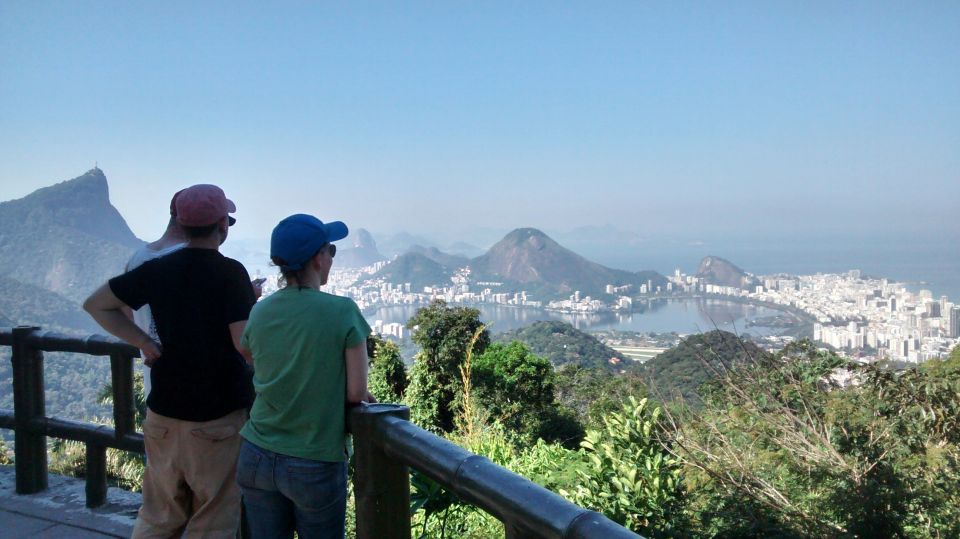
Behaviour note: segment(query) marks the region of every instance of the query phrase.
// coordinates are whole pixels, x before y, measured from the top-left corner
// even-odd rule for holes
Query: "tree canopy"
[[[481,354],[490,343],[489,334],[480,320],[480,314],[477,309],[449,305],[438,299],[430,305],[419,310],[408,322],[412,340],[421,348],[410,371],[410,383],[407,389],[407,400],[411,409],[411,419],[426,429],[438,432],[449,432],[453,430],[455,416],[461,404],[462,377],[459,369],[472,343],[474,354]]]

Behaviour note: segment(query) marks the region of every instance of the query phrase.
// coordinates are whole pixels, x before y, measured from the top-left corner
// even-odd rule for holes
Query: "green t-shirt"
[[[288,456],[332,462],[345,461],[345,424],[346,372],[344,350],[365,342],[371,330],[355,303],[350,299],[307,288],[287,287],[265,298],[252,308],[241,343],[253,354],[255,370],[253,380],[256,396],[249,420],[240,432],[242,436],[259,447]]]

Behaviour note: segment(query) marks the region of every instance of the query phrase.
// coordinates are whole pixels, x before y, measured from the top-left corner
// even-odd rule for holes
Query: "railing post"
[[[133,358],[121,353],[114,353],[110,355],[114,426],[116,438],[120,439],[125,435],[135,431],[135,411],[133,365]]]
[[[16,493],[21,494],[31,494],[45,490],[48,485],[47,470],[47,439],[44,433],[35,433],[28,430],[32,421],[36,419],[42,420],[45,416],[45,404],[43,366],[43,355],[41,351],[30,348],[26,341],[29,335],[41,328],[28,326],[20,326],[13,329],[12,364],[14,393],[15,435],[15,453]]]
[[[407,466],[389,458],[377,442],[383,435],[377,430],[378,420],[387,416],[399,417],[405,420],[409,419],[409,407],[389,404],[359,405],[351,411],[350,427],[354,437],[355,456],[354,467],[354,491],[356,503],[356,539],[410,539],[410,493],[409,470]]]
[[[91,443],[86,443],[86,478],[85,483],[86,505],[89,508],[100,507],[106,503],[107,493],[107,478],[106,447]]]

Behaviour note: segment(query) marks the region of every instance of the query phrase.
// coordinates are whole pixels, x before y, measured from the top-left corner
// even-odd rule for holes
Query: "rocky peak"
[[[142,243],[129,228],[123,218],[110,202],[107,179],[102,170],[95,168],[75,178],[40,189],[20,199],[0,203],[0,224],[8,233],[29,228],[67,228],[135,248]]]
[[[353,248],[363,248],[376,249],[376,243],[370,232],[362,228],[358,228],[353,235]]]
[[[733,263],[720,257],[714,256],[706,256],[701,261],[696,276],[701,279],[710,284],[725,286],[745,288],[755,283],[755,279]]]

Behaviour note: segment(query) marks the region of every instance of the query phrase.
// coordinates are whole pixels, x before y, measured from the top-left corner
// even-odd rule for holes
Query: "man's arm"
[[[367,388],[367,377],[368,359],[367,354],[366,343],[365,341],[360,344],[346,349],[344,353],[346,365],[346,377],[347,381],[346,396],[348,403],[358,403],[363,402],[374,403],[378,401],[370,394]]]
[[[113,293],[108,284],[104,284],[85,300],[83,307],[94,319],[104,329],[122,340],[142,350],[145,364],[150,367],[162,353],[159,344],[133,322],[124,312],[125,304]]]

